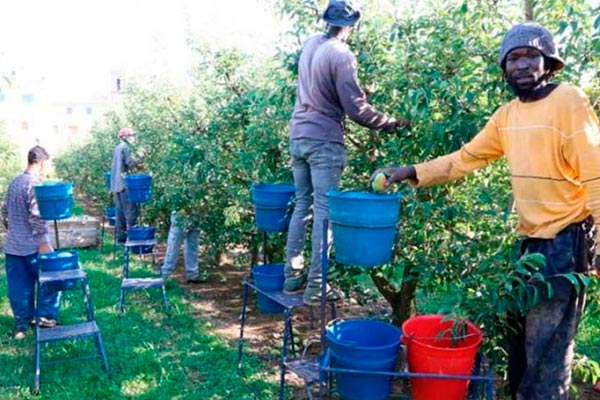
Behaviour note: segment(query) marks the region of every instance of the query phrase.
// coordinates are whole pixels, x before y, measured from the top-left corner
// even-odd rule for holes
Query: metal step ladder
[[[40,272],[37,283],[37,303],[39,305],[43,286],[51,284],[56,285],[61,285],[63,289],[69,288],[74,283],[80,282],[82,293],[86,307],[86,321],[81,323],[51,328],[40,328],[40,321],[39,308],[36,309],[35,366],[34,390],[37,394],[40,388],[41,366],[43,365],[94,358],[101,358],[104,369],[108,374],[109,367],[107,358],[102,339],[100,330],[95,320],[93,305],[92,303],[87,275],[80,265],[78,269],[48,272]],[[93,338],[96,344],[97,354],[93,355],[68,359],[43,362],[41,360],[42,344],[46,343],[77,339],[82,339],[84,338]]]
[[[121,286],[118,308],[119,308],[119,315],[123,317],[124,311],[125,295],[128,290],[144,290],[152,288],[160,288],[162,293],[163,308],[168,317],[170,315],[169,304],[166,293],[164,278],[160,277],[129,278],[129,254],[134,249],[149,246],[155,246],[157,242],[155,239],[147,240],[130,240],[128,239],[124,245],[123,256],[123,266]],[[154,254],[152,254],[153,258],[153,264],[154,262]]]

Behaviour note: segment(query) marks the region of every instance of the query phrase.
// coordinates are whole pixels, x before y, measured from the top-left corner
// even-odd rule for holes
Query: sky
[[[282,28],[281,22],[270,9],[266,0],[31,0],[0,0],[2,19],[0,26],[0,77],[15,71],[18,85],[33,89],[42,87],[60,97],[69,98],[94,95],[105,91],[111,80],[111,73],[138,75],[163,75],[176,82],[184,79],[191,62],[191,53],[186,41],[188,34],[227,45],[236,45],[242,48],[262,52],[272,49]]]

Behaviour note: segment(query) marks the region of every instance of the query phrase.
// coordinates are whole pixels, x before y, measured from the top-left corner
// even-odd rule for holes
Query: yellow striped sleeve
[[[415,165],[417,180],[411,182],[414,186],[421,187],[426,187],[440,184],[459,179],[471,172],[477,169],[481,168],[502,157],[504,153],[500,141],[496,122],[499,114],[503,109],[499,109],[490,119],[483,130],[478,133],[471,141],[463,146],[460,150],[424,163]]]

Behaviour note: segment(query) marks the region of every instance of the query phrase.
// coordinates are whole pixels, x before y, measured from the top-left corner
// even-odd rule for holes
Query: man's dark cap
[[[328,25],[341,27],[348,26],[354,26],[361,16],[360,11],[354,6],[350,0],[330,0],[328,5],[322,16],[323,19]]]
[[[36,145],[29,150],[28,155],[28,163],[31,164],[36,163],[42,161],[49,160],[50,156],[48,152],[42,147],[38,145]]]

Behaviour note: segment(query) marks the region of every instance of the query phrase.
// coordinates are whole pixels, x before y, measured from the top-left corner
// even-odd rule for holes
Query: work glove
[[[405,128],[410,129],[411,125],[411,121],[407,119],[401,118],[395,119],[397,118],[391,118],[387,125],[384,129],[387,132],[396,132],[403,128]]]

